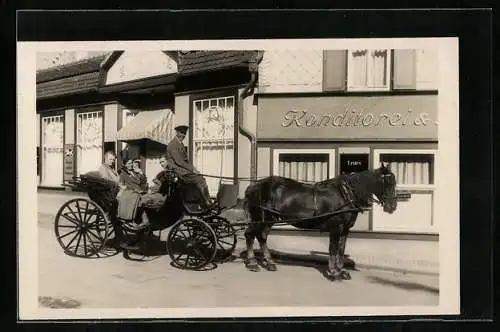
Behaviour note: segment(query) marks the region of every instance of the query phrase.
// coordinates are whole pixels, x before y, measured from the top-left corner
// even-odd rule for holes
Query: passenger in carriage
[[[147,192],[148,191],[148,187],[147,178],[142,170],[141,165],[141,160],[137,159],[133,161],[133,167],[132,169],[134,173],[134,177],[137,179],[139,187],[143,192]]]
[[[123,164],[124,166],[121,173],[119,177],[120,186],[124,188],[122,194],[117,196],[118,202],[121,209],[134,208],[135,203],[137,202],[137,212],[141,212],[141,216],[142,222],[136,226],[138,227],[143,227],[149,224],[149,219],[146,212],[142,207],[140,195],[138,202],[137,194],[141,195],[147,192],[142,183],[142,179],[134,172],[133,167],[133,161],[125,159]]]
[[[119,176],[115,169],[116,157],[115,153],[112,151],[107,151],[104,156],[104,162],[99,168],[99,174],[104,178],[114,182],[118,184],[119,182]]]
[[[171,165],[178,176],[187,182],[196,184],[199,189],[206,208],[211,208],[212,204],[209,193],[207,184],[205,179],[190,162],[183,142],[187,134],[188,126],[178,126],[174,128],[176,132],[175,137],[171,140],[167,146],[167,160],[170,166]]]
[[[163,170],[159,172],[152,181],[152,185],[148,185],[147,192],[141,198],[141,204],[150,208],[158,209],[162,206],[166,199],[165,193],[161,193],[160,190],[163,183],[167,180],[168,174],[166,173],[169,169],[165,156],[160,157],[160,164]]]

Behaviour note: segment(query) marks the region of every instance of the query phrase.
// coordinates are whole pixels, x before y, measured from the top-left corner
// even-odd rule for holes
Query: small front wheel
[[[199,218],[193,217],[186,217],[176,222],[172,227],[168,235],[167,242],[167,246],[168,252],[174,266],[181,269],[192,270],[200,270],[208,264],[213,262],[217,249],[216,235],[211,226]]]
[[[216,260],[221,262],[226,260],[231,257],[236,247],[237,239],[236,231],[229,221],[225,218],[218,216],[210,216],[203,219],[212,227],[216,235],[217,245],[217,249]]]

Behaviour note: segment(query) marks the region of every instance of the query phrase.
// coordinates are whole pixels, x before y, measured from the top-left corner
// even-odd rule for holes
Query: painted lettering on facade
[[[293,109],[285,113],[282,118],[281,127],[374,127],[389,126],[393,127],[398,126],[415,126],[419,127],[434,124],[434,123],[427,112],[414,113],[411,108],[404,112],[392,112],[376,114],[368,111],[351,109],[347,108],[344,112],[335,114],[331,113],[315,114],[307,110],[299,109]]]

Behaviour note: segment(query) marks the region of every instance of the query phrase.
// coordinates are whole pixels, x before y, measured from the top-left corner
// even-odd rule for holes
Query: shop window
[[[411,198],[407,201],[399,201],[397,209],[393,214],[384,213],[380,207],[374,205],[374,229],[381,231],[398,231],[413,232],[436,233],[434,214],[435,170],[435,150],[374,150],[375,159],[374,162],[377,166],[380,161],[388,163],[396,178],[397,186],[398,191],[407,191],[411,193]]]
[[[97,170],[102,163],[103,153],[103,115],[102,111],[95,111],[93,112],[77,113],[77,142],[76,146],[77,150],[77,173],[78,175]]]
[[[45,186],[60,186],[63,182],[63,166],[64,120],[64,115],[43,117],[41,119],[42,124],[41,157],[42,169],[41,180],[41,184]]]
[[[389,90],[390,86],[390,73],[391,53],[389,49],[357,49],[357,50],[348,50],[348,68],[347,73],[348,91],[362,91],[371,90],[380,91]]]
[[[206,177],[207,184],[211,195],[215,195],[218,191],[219,181],[216,177],[221,176],[230,178],[234,176],[234,131],[235,103],[234,96],[229,96],[218,98],[193,100],[193,162],[196,168],[203,174],[210,175],[214,177]],[[231,182],[229,179],[224,182]]]
[[[273,174],[304,182],[317,182],[325,180],[334,176],[334,155],[332,150],[304,150],[298,149],[294,150],[286,149],[278,149],[274,151],[274,170]]]

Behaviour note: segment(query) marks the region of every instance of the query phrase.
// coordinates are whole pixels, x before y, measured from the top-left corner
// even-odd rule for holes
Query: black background
[[[492,318],[492,290],[493,198],[493,149],[492,136],[494,123],[492,117],[492,11],[478,10],[456,10],[326,11],[243,11],[221,12],[214,11],[118,12],[17,12],[17,37],[19,41],[110,40],[204,39],[287,38],[436,37],[447,36],[460,38],[460,188],[461,302],[462,314],[459,319],[477,323],[461,324],[460,329],[478,330],[478,323]],[[302,318],[314,323],[310,326],[295,324],[286,326],[287,330],[310,328],[317,330],[376,328],[386,331],[400,331],[408,326],[401,319],[414,320],[410,330],[437,330],[436,320],[453,320],[460,317],[431,317],[344,317],[351,322],[333,326],[328,322],[342,318]],[[16,15],[12,10],[3,12],[2,40],[14,51],[8,54],[12,63],[1,72],[6,86],[15,89],[15,63]],[[70,327],[78,331],[103,329],[128,331],[138,328],[147,330],[182,329],[200,329],[200,325],[191,325],[184,321],[162,325],[149,321],[139,325],[110,322],[105,325],[94,323]],[[4,98],[3,142],[7,142],[5,156],[7,160],[16,161],[15,150],[8,152],[16,135],[11,129],[16,127],[15,117],[8,118],[16,108],[15,91]],[[255,329],[271,331],[285,326],[269,322],[257,325],[221,323],[204,326],[219,331],[231,328],[241,331]],[[14,165],[12,176],[4,172],[5,179],[12,179],[11,188],[1,201],[1,210],[15,216],[16,169]],[[13,218],[5,218],[4,247],[11,239],[14,243],[6,247],[14,260],[8,268],[15,272],[15,225]],[[456,321],[439,325],[440,329],[455,330],[458,326]],[[68,330],[69,324],[59,323],[50,326],[51,330]],[[17,328],[28,330],[41,326],[32,324],[23,324]],[[4,285],[14,296],[17,286],[14,282],[11,286]],[[249,280],[241,284],[251,292],[253,285]],[[276,322],[293,322],[299,319],[272,320]],[[481,331],[488,327],[493,330],[493,326],[482,324]],[[265,319],[249,319],[245,321],[265,321]],[[273,8],[280,8],[275,1]],[[6,318],[7,312],[3,311],[2,316]],[[13,232],[8,236],[7,229]]]

